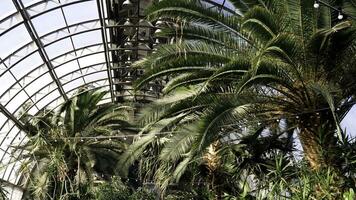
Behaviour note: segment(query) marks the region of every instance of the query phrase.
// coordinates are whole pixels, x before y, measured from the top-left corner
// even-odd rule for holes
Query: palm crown
[[[156,140],[153,135],[157,133],[170,131],[175,134],[171,139],[161,138],[163,146],[159,154],[160,161],[178,162],[170,172],[179,178],[188,165],[196,158],[207,152],[209,146],[231,132],[241,136],[240,141],[247,137],[241,127],[245,127],[250,131],[276,127],[286,124],[289,128],[277,133],[270,131],[268,137],[265,132],[257,131],[256,139],[267,137],[280,140],[284,133],[298,133],[306,158],[313,169],[318,170],[326,166],[338,165],[333,156],[338,150],[336,143],[344,141],[345,135],[340,128],[339,123],[353,104],[355,92],[355,29],[350,20],[337,21],[335,11],[325,8],[314,10],[312,1],[301,0],[231,1],[241,13],[232,15],[215,9],[209,9],[206,4],[190,0],[180,0],[174,1],[162,0],[151,7],[148,11],[148,19],[166,21],[166,26],[158,36],[175,38],[175,44],[163,45],[152,55],[135,64],[145,69],[145,75],[135,84],[138,88],[157,78],[168,76],[170,81],[163,90],[167,97],[158,101],[143,112],[142,124],[149,124],[142,130],[150,134],[131,148],[132,153],[136,149],[142,150]],[[263,150],[285,149],[287,142]],[[348,2],[334,6],[343,6],[345,10],[354,11]],[[127,155],[125,161],[131,161]]]
[[[112,104],[106,104],[98,105],[106,93],[98,90],[88,91],[80,90],[77,95],[60,107],[57,113],[50,111],[44,111],[36,116],[24,115],[22,119],[26,124],[29,140],[23,145],[15,148],[18,150],[24,150],[22,159],[32,158],[22,164],[22,171],[29,173],[28,182],[31,194],[35,199],[46,199],[49,197],[54,197],[75,196],[84,198],[83,193],[80,193],[80,187],[93,182],[95,173],[99,178],[106,178],[114,173],[114,169],[119,155],[126,149],[126,144],[119,141],[104,139],[100,139],[100,136],[107,136],[116,135],[118,131],[133,131],[132,127],[128,122],[129,107]],[[33,160],[35,160],[35,165],[32,167]]]

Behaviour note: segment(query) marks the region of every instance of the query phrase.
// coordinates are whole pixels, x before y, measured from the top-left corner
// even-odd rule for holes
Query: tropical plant
[[[114,177],[111,181],[102,183],[96,187],[95,195],[95,199],[98,200],[154,200],[156,195],[145,188],[139,188],[135,190],[131,189],[132,188],[127,187],[127,184],[123,183],[120,179],[119,177]]]
[[[4,182],[3,184],[1,180],[0,182],[0,200],[6,200],[9,198],[7,196],[8,192],[5,188]]]
[[[86,90],[83,88],[72,98],[61,106],[57,112],[45,110],[34,116],[25,113],[21,119],[25,124],[28,140],[24,145],[15,147],[15,153],[19,151],[23,151],[20,157],[24,161],[21,167],[21,173],[28,174],[27,191],[29,198],[34,199],[90,199],[90,189],[87,188],[92,186],[94,179],[108,179],[114,173],[114,169],[119,155],[126,149],[126,144],[118,139],[109,139],[104,137],[122,134],[126,131],[134,131],[128,121],[131,108],[111,103],[105,104],[99,104],[106,92],[95,90]]]
[[[355,29],[350,19],[338,20],[335,16],[339,13],[325,6],[315,11],[312,0],[280,0],[252,1],[230,0],[239,12],[233,14],[217,9],[210,9],[208,4],[193,0],[179,0],[175,1],[163,0],[153,4],[148,10],[148,19],[164,21],[167,25],[158,36],[176,39],[175,43],[161,46],[150,56],[135,64],[145,69],[145,74],[136,84],[137,89],[159,77],[169,77],[170,80],[163,90],[167,97],[160,100],[144,111],[141,122],[145,136],[130,148],[123,162],[130,163],[158,139],[160,146],[154,150],[160,159],[150,162],[171,176],[171,179],[160,179],[162,175],[159,169],[155,174],[160,185],[166,186],[173,180],[178,180],[197,158],[203,158],[210,146],[231,133],[243,135],[245,128],[251,138],[268,138],[269,143],[258,143],[254,150],[260,155],[267,155],[273,150],[283,151],[286,147],[274,144],[289,144],[291,136],[296,132],[302,145],[304,157],[313,170],[318,171],[331,168],[337,171],[342,163],[339,156],[340,144],[346,143],[345,133],[340,128],[340,123],[354,103],[356,85],[355,50]],[[330,5],[351,11],[355,11],[350,3],[330,1]],[[283,124],[287,124],[288,130],[275,132],[269,130],[276,129]],[[158,137],[165,132],[172,133],[173,137]],[[251,140],[246,144],[249,148],[255,142]],[[176,163],[165,166],[165,162]]]
[[[276,152],[291,153],[290,140],[285,138],[285,131],[280,132],[274,131],[267,133],[261,128],[240,133],[232,132],[230,139],[229,137],[218,140],[207,148],[200,151],[193,146],[188,135],[195,132],[180,127],[176,130],[169,132],[175,134],[155,135],[158,127],[154,127],[152,130],[150,128],[148,135],[144,136],[129,147],[127,151],[123,154],[121,162],[126,164],[126,169],[136,159],[140,159],[142,176],[150,180],[155,179],[157,184],[163,192],[168,188],[167,196],[171,193],[170,184],[175,183],[179,185],[180,190],[189,191],[193,188],[199,191],[206,190],[212,193],[211,195],[220,197],[227,194],[246,197],[250,195],[246,190],[248,177],[248,173],[260,175],[268,172],[266,166]],[[228,126],[224,129],[231,129]],[[234,137],[234,141],[230,140]]]

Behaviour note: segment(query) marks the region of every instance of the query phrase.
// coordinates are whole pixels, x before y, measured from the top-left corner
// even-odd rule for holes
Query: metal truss
[[[55,57],[50,60],[50,62],[55,62],[55,60],[61,59],[61,64],[55,65],[54,70],[70,62],[93,55],[103,53],[103,51],[94,51],[94,52],[87,49],[97,48],[103,46],[103,45],[104,44],[100,43],[99,44],[95,44],[91,45],[71,51],[65,53]],[[30,85],[38,79],[47,73],[42,73],[42,71],[38,71],[39,67],[40,68],[44,66],[41,63],[41,65],[30,71],[26,74],[24,75],[23,79],[27,78],[26,82],[27,83],[22,86],[22,90],[20,90],[16,93],[11,93],[11,88],[14,88],[15,85],[18,84],[17,82],[13,85],[0,96],[3,99],[5,95],[11,95],[8,100],[4,103],[7,104],[6,102],[10,102],[16,95],[22,91],[25,91],[26,87]],[[77,73],[78,71],[79,70],[75,70],[70,72],[59,77],[58,78],[60,82],[66,76],[72,73]],[[79,57],[69,58],[66,56],[69,54],[73,54],[74,52],[78,52],[77,55]],[[34,72],[36,72],[36,71],[39,73],[35,73],[35,77],[32,77]],[[85,73],[80,75],[84,78],[85,77]],[[88,66],[91,67],[96,66],[96,64],[92,64],[94,65]],[[38,91],[40,91],[44,88],[39,88]],[[45,85],[45,87],[51,84],[50,82],[49,84]],[[61,83],[62,85],[63,87],[63,83]],[[34,95],[36,94],[35,92]]]
[[[106,30],[107,30],[106,26],[104,13],[104,9],[106,9],[108,8],[104,8],[103,4],[101,0],[96,0],[99,16],[100,21],[101,25],[101,31],[102,39],[104,43],[105,59],[107,63],[107,72],[110,85],[110,90],[112,101],[113,102],[115,101],[114,96],[114,92],[112,76],[111,66],[109,62],[110,61],[108,48],[108,38]]]
[[[12,120],[19,129],[24,130],[24,126],[23,123],[22,123],[12,114],[1,104],[0,105],[0,111],[8,118]]]

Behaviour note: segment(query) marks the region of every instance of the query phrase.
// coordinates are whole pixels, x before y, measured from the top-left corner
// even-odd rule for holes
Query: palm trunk
[[[324,167],[326,162],[322,152],[323,150],[319,140],[315,132],[307,128],[305,128],[300,131],[299,136],[300,141],[304,152],[304,156],[309,163],[311,168],[314,170],[319,170]]]
[[[335,154],[336,146],[337,148],[336,141],[336,137],[335,139],[333,128],[328,129],[324,127],[324,129],[317,127],[310,127],[306,128],[302,128],[299,134],[299,138],[304,152],[304,156],[309,163],[312,169],[318,171],[323,168],[330,167],[337,168],[337,159]],[[322,134],[322,139],[318,136]]]
[[[299,133],[299,137],[304,151],[304,155],[305,159],[309,162],[311,169],[318,173],[325,169],[332,170],[333,175],[337,175],[332,177],[332,182],[329,183],[328,188],[320,184],[316,183],[313,187],[313,195],[316,199],[320,199],[325,198],[326,194],[330,194],[337,195],[332,197],[332,199],[339,199],[339,194],[342,194],[341,190],[344,184],[343,177],[339,176],[340,170],[338,159],[337,148],[337,139],[334,134],[333,127],[329,125],[329,129],[325,131],[325,126],[318,130],[318,127],[312,128],[311,127],[302,129],[303,130]],[[320,131],[321,131],[322,139],[318,137]],[[323,128],[323,130],[319,130]]]

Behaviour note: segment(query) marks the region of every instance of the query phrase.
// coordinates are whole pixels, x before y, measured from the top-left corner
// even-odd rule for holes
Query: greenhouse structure
[[[356,2],[351,0],[0,0],[0,200],[288,200],[356,200],[356,71]]]

